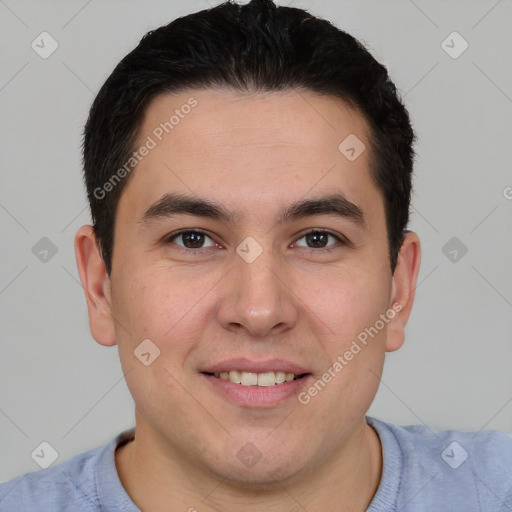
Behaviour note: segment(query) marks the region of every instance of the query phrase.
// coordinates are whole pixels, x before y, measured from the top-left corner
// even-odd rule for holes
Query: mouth
[[[206,368],[200,369],[199,373],[211,392],[229,403],[245,407],[253,407],[268,408],[283,404],[287,400],[297,396],[312,380],[313,374],[303,366],[281,359],[275,359],[264,361],[253,361],[243,358],[232,359]]]

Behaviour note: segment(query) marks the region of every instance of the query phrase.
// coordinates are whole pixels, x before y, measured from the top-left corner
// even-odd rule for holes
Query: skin
[[[256,511],[334,510],[365,511],[379,487],[383,462],[379,436],[363,419],[378,389],[386,352],[397,350],[404,343],[404,329],[411,311],[420,263],[420,242],[414,231],[406,235],[393,276],[389,265],[383,196],[369,174],[369,149],[351,163],[337,147],[352,132],[369,148],[368,128],[364,119],[340,99],[298,91],[246,94],[210,89],[160,95],[149,104],[140,133],[141,142],[193,95],[199,104],[138,164],[120,198],[116,219],[112,275],[108,278],[90,225],[82,226],[74,237],[77,265],[86,296],[92,335],[100,345],[118,345],[123,371],[135,403],[136,439],[116,451],[115,460],[121,483],[141,510]],[[350,346],[353,340],[397,302],[403,309],[305,406],[294,396],[271,408],[249,408],[225,399],[206,385],[198,370],[231,357],[257,359],[283,358],[305,365],[317,380]],[[146,223],[139,221],[144,213],[165,192],[180,192],[215,201],[240,215],[233,225],[188,214]],[[281,225],[275,222],[281,208],[295,201],[329,194],[338,190],[365,212],[367,229],[362,229],[350,220],[330,215],[313,216]],[[342,245],[329,236],[329,253],[323,252],[303,235],[311,228],[322,228],[346,237],[353,245]],[[195,256],[183,236],[166,243],[165,238],[182,228],[207,230],[202,254]],[[147,337],[162,351],[152,364],[145,367],[133,354],[134,349]],[[249,235],[264,249],[261,255],[250,265],[236,253],[236,247]],[[250,469],[237,458],[237,451],[249,442],[256,446],[263,457]]]

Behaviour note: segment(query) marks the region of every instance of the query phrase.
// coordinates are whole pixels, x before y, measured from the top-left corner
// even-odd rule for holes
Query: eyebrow
[[[213,201],[177,193],[166,193],[148,208],[142,217],[138,222],[147,223],[151,221],[185,214],[222,221],[228,224],[233,224],[238,218],[236,213]],[[278,215],[277,224],[281,224],[312,216],[325,215],[332,215],[347,219],[359,227],[366,229],[366,221],[364,211],[358,206],[349,200],[341,193],[334,193],[323,197],[298,201],[284,208]]]

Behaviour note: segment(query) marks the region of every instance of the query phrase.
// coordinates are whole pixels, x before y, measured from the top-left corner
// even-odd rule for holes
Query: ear
[[[76,232],[74,244],[76,261],[81,282],[86,296],[91,334],[99,344],[107,346],[116,345],[115,328],[112,312],[112,307],[110,282],[92,225],[84,225]]]
[[[421,257],[421,251],[419,238],[417,234],[411,231],[407,231],[403,243],[399,252],[397,263],[394,274],[392,278],[392,287],[390,309],[396,312],[395,316],[388,323],[387,330],[386,351],[389,352],[395,351],[401,347],[405,338],[405,326],[408,320],[412,307],[414,301],[417,278],[419,272]]]

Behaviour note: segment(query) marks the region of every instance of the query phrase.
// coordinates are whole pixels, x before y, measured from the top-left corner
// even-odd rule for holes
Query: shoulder
[[[124,432],[108,442],[106,445],[83,452],[64,462],[48,468],[23,474],[8,481],[0,484],[0,512],[61,512],[73,510],[79,510],[83,512],[95,512],[103,510],[100,493],[105,484],[104,478],[110,479],[114,477],[105,473],[115,471],[115,466],[113,462],[113,455],[115,447],[119,441],[128,432]]]
[[[460,467],[467,462],[481,470],[495,471],[498,467],[504,476],[512,477],[512,467],[510,463],[512,455],[512,434],[497,430],[461,431],[452,429],[440,430],[432,429],[422,424],[402,426],[384,422],[380,422],[392,433],[409,460],[422,459],[426,456],[428,461],[432,455],[438,463],[442,462],[441,467],[447,466],[453,469]]]
[[[45,512],[74,509],[88,512],[98,510],[98,505],[93,478],[95,462],[101,449],[97,448],[77,455],[67,461],[48,468],[24,474],[0,484],[0,512],[11,512],[18,511],[29,512],[36,511]]]
[[[418,504],[422,502],[426,508],[443,504],[445,508],[453,511],[460,510],[494,510],[499,511],[512,509],[512,434],[498,430],[460,431],[451,429],[443,430],[436,430],[420,424],[402,426],[370,418],[370,422],[377,430],[381,438],[384,457],[400,459],[400,478],[397,484],[398,503],[415,502],[419,506],[409,510],[425,510]]]

